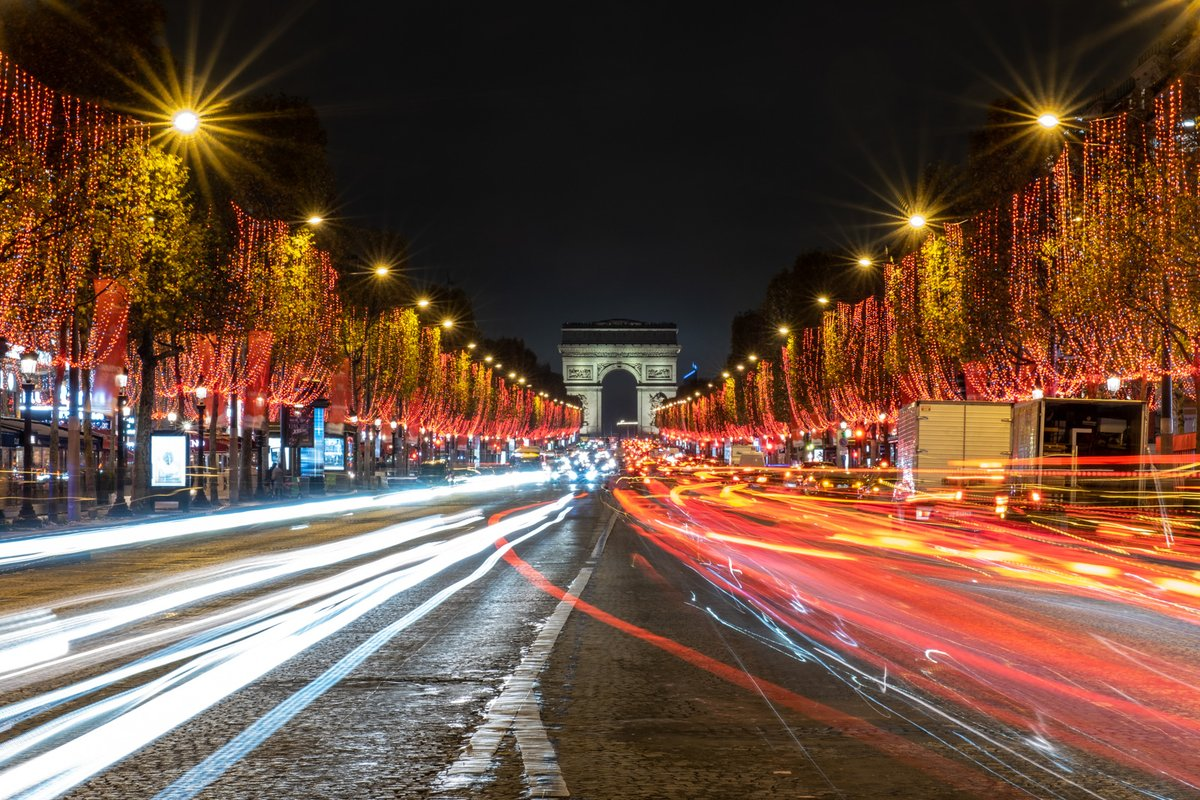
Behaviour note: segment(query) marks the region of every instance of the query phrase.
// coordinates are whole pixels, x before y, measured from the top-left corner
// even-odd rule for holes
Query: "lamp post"
[[[125,392],[128,381],[128,371],[124,369],[116,377],[116,382],[118,389],[116,412],[114,416],[114,443],[116,451],[116,496],[113,503],[108,512],[108,516],[128,516],[130,512],[125,496],[126,465],[125,426],[125,417],[128,405],[128,399]]]
[[[378,462],[382,455],[381,430],[382,432],[383,419],[376,417],[373,423],[374,430],[373,437],[371,444],[371,454],[372,472],[370,478],[370,488],[375,489],[375,473],[378,469]]]
[[[35,475],[33,467],[33,436],[31,410],[32,394],[34,387],[33,378],[37,365],[36,357],[29,351],[20,359],[20,368],[23,378],[22,387],[24,398],[23,463],[23,472],[22,503],[15,523],[23,527],[37,527],[40,523],[33,506],[33,489],[35,481]]]
[[[197,490],[191,503],[198,507],[207,507],[209,504],[205,489],[206,466],[204,444],[204,436],[206,415],[205,402],[207,395],[207,389],[203,386],[197,386],[194,391],[197,402],[196,406],[199,422],[198,433],[197,482]]]
[[[358,422],[359,418],[355,412],[351,411],[347,419],[354,428],[354,441],[353,456],[354,478],[351,488],[355,489],[361,485],[361,477],[363,469],[360,441],[360,433],[358,429]]]

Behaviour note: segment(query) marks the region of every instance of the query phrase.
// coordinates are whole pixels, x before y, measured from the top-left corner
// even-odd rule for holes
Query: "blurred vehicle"
[[[896,483],[898,479],[898,470],[886,468],[877,468],[869,471],[863,477],[862,483],[858,491],[859,498],[882,501],[891,501],[894,496]]]
[[[451,468],[448,462],[443,459],[424,461],[419,464],[417,471],[417,480],[424,483],[442,483],[446,482]]]
[[[726,444],[725,451],[726,464],[736,467],[760,467],[765,465],[765,456],[752,445],[744,444],[731,444]]]
[[[468,482],[483,476],[480,470],[468,467],[454,467],[449,473],[446,479],[448,483],[456,484]]]

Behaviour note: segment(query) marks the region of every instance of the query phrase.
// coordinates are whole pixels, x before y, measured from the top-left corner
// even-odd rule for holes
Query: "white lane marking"
[[[598,561],[605,547],[607,539],[615,525],[619,515],[614,510],[602,534],[599,538],[590,556],[589,563],[594,566]]]
[[[533,797],[570,797],[569,792],[558,765],[556,753],[548,738],[541,716],[537,691],[539,674],[545,669],[560,633],[590,577],[618,517],[614,511],[591,554],[588,566],[583,567],[569,587],[567,596],[560,602],[543,626],[530,650],[514,672],[505,682],[503,691],[489,705],[485,712],[485,721],[472,736],[459,758],[440,775],[436,783],[437,789],[444,790],[469,787],[478,782],[491,770],[495,756],[504,737],[511,729],[515,735]]]

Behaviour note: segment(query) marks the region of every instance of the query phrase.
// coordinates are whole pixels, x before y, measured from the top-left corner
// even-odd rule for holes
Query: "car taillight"
[[[955,501],[960,502],[964,499],[964,493],[961,489],[955,492],[954,497]]]
[[[1040,503],[1042,498],[1040,492],[1036,491],[1032,491],[1030,494],[1030,500],[1035,503]]]

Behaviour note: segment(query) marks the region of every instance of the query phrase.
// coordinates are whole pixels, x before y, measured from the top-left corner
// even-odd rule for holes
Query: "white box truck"
[[[952,499],[965,483],[995,479],[998,487],[1003,481],[1004,467],[1011,455],[1012,406],[1008,403],[976,401],[926,401],[913,402],[901,408],[898,414],[896,429],[896,499],[920,500],[923,495]]]
[[[765,465],[765,456],[752,445],[727,443],[724,454],[726,463],[736,467],[761,467]]]

